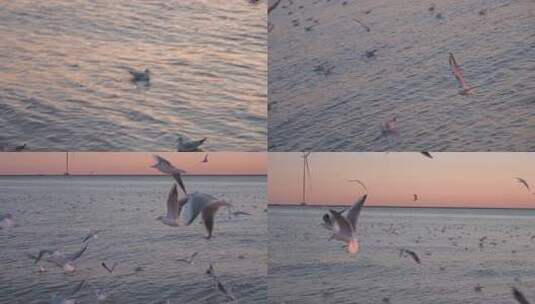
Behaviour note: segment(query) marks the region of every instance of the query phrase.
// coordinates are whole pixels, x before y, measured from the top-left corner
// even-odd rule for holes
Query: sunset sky
[[[307,203],[312,204],[348,204],[366,192],[356,184],[347,182],[348,179],[357,178],[365,184],[369,191],[368,205],[409,206],[488,207],[509,208],[535,208],[535,196],[523,186],[515,181],[515,177],[522,177],[535,186],[535,153],[433,153],[434,159],[429,159],[418,153],[311,153],[310,158],[311,180],[307,188]],[[301,153],[269,153],[269,196],[271,204],[296,203],[301,202],[303,157]],[[413,202],[413,194],[418,194],[420,200]]]
[[[191,175],[266,175],[267,153],[225,152],[208,153],[208,163],[201,163],[206,153],[164,153],[157,154],[169,160],[177,167],[187,171]],[[143,152],[69,152],[70,175],[86,175],[90,174],[101,175],[159,175],[158,171],[149,167],[154,163],[152,155],[156,153]],[[30,175],[34,174],[53,175],[64,174],[66,165],[65,153],[51,152],[26,152],[22,153],[0,153],[0,175]]]

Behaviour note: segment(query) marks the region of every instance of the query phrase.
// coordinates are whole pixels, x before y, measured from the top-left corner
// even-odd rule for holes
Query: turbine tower
[[[312,152],[303,152],[302,159],[303,157],[303,168],[302,187],[302,201],[300,205],[304,206],[305,204],[306,206],[306,180],[307,174],[310,180],[310,174],[309,159],[308,159],[311,153]]]

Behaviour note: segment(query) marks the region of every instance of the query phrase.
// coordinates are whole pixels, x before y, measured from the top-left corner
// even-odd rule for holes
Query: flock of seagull
[[[208,194],[199,192],[188,192],[181,176],[187,172],[176,167],[166,159],[158,155],[154,155],[155,164],[151,166],[162,173],[171,176],[174,180],[169,191],[166,204],[166,214],[156,218],[163,224],[175,228],[181,227],[179,220],[186,226],[190,225],[201,216],[206,232],[206,239],[212,238],[215,224],[215,218],[217,211],[224,207],[229,209],[229,216],[250,216],[250,213],[234,209],[232,204]],[[28,259],[33,260],[34,265],[39,265],[38,272],[44,272],[48,270],[40,263],[43,261],[60,268],[66,273],[74,273],[77,269],[76,262],[88,250],[90,239],[97,239],[101,230],[91,230],[82,239],[82,246],[77,252],[67,253],[57,249],[41,249],[35,254],[27,254]],[[215,273],[214,266],[210,263],[206,273],[213,281],[215,290],[223,294],[228,301],[237,303],[238,299],[232,292],[231,288],[227,288]],[[72,291],[61,294],[53,294],[51,304],[76,304],[76,294],[84,287],[87,280],[82,280]],[[0,216],[0,231],[10,229],[17,226],[13,214],[7,213]],[[108,299],[107,294],[101,289],[93,289],[98,303],[102,303]],[[116,262],[111,264],[102,261],[101,266],[111,275],[119,264]],[[192,264],[199,252],[195,252],[191,256],[176,259],[177,262]],[[134,273],[143,271],[143,267],[136,267]],[[205,154],[202,163],[208,162],[208,154]]]
[[[365,194],[349,207],[339,210],[329,209],[329,213],[325,213],[322,217],[322,223],[319,225],[332,232],[328,240],[335,240],[343,242],[348,253],[352,255],[356,255],[360,248],[357,236],[357,225],[359,216],[364,205],[369,195]],[[399,257],[409,257],[418,264],[422,263],[420,256],[415,251],[404,248],[399,249]],[[520,304],[528,304],[530,303],[520,291],[512,286],[513,296]],[[519,177],[514,177],[515,181],[522,185],[530,193],[532,188],[526,179]],[[358,179],[350,179],[349,182],[353,182],[359,184],[367,193],[368,190],[364,183]],[[483,248],[487,237],[485,236],[479,239],[479,248]],[[425,151],[420,153],[424,156],[431,159],[433,158],[431,153]],[[390,303],[390,299],[386,296],[382,303]],[[417,201],[419,198],[417,194],[413,194],[413,201]],[[478,285],[473,289],[476,291],[481,291],[482,287]],[[397,234],[392,227],[389,232]],[[442,233],[447,229],[443,226]],[[535,235],[530,238],[535,240]],[[429,255],[431,253],[425,252]]]

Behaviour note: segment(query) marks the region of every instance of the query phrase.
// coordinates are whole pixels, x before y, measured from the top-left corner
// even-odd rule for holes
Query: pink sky
[[[346,180],[356,178],[364,182],[369,191],[368,205],[476,207],[500,207],[535,208],[535,182],[535,153],[433,153],[434,159],[429,159],[416,152],[411,153],[314,153],[310,154],[311,182],[307,190],[307,201],[311,204],[348,204],[365,192],[357,185]],[[269,153],[268,174],[270,203],[301,203],[302,167],[303,163],[301,153]],[[534,184],[530,193],[515,181],[514,177],[521,177]],[[418,194],[419,200],[413,203],[413,194]]]
[[[227,152],[220,152],[208,153],[208,163],[200,163],[206,153],[202,152],[196,153],[189,153],[163,152],[157,154],[171,161],[176,167],[186,170],[188,174],[199,175],[266,175],[267,153]],[[153,152],[69,152],[70,174],[85,174],[148,175],[160,174],[156,170],[150,167],[154,162],[152,158]],[[47,175],[63,174],[65,170],[65,153],[51,152],[24,152],[22,153],[0,153],[0,175],[42,174]]]

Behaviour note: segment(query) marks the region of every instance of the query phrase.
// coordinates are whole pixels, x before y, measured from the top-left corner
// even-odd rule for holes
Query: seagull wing
[[[190,225],[197,217],[205,207],[215,200],[215,198],[209,195],[196,192],[189,195],[187,200],[185,203],[181,213],[184,221],[186,225]]]
[[[187,195],[187,191],[185,187],[184,183],[182,179],[181,173],[176,173],[172,174],[173,178],[175,179],[177,183],[181,188],[185,195],[186,193]]]
[[[213,202],[209,204],[209,205],[202,209],[202,216],[206,230],[207,230],[208,234],[207,239],[211,238],[212,233],[214,224],[214,218],[215,214],[219,208],[225,206],[229,207],[232,205],[224,201],[213,201]]]
[[[512,290],[514,298],[521,304],[530,304],[530,303],[520,291],[514,287],[513,286]]]
[[[86,245],[77,252],[72,255],[71,255],[67,257],[69,261],[75,261],[77,259],[87,250],[88,246]]]
[[[167,202],[167,213],[166,217],[172,219],[177,219],[178,213],[178,195],[177,186],[174,182],[173,185],[170,190],[168,195]]]
[[[457,63],[452,53],[450,53],[449,59],[449,63],[453,74],[458,81],[462,89],[465,90],[469,89],[469,87],[464,78],[464,75],[460,67]]]
[[[110,273],[114,272],[113,271],[113,269],[111,269],[104,263],[106,262],[102,262],[101,265],[103,267]]]
[[[351,224],[353,232],[354,231],[356,231],[357,221],[363,206],[367,198],[367,195],[364,195],[356,202],[352,206],[347,213],[347,219],[350,224]]]
[[[516,180],[520,183],[524,185],[527,189],[529,191],[530,191],[530,187],[528,183],[525,179],[518,177],[516,177]]]

